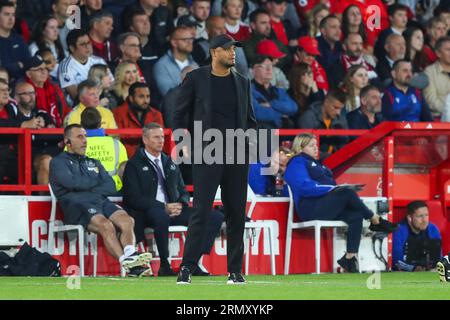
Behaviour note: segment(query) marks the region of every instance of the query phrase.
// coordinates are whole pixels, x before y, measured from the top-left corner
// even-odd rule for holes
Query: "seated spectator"
[[[110,40],[111,34],[113,30],[114,17],[109,11],[101,10],[94,13],[91,18],[89,24],[89,37],[91,41],[94,55],[102,58],[108,65],[112,66],[116,60],[118,55],[118,49],[115,42]]]
[[[135,249],[134,220],[119,206],[108,200],[108,196],[116,194],[114,182],[99,161],[85,156],[87,145],[86,131],[77,123],[64,128],[64,141],[68,150],[53,158],[50,164],[50,184],[64,215],[64,223],[82,225],[86,230],[101,235],[109,254],[119,261],[121,267],[127,271],[129,276],[138,277],[149,274],[148,265],[152,257],[150,253],[138,254]],[[121,232],[119,238],[117,231]],[[76,166],[72,165],[76,161]]]
[[[394,268],[400,271],[423,271],[433,269],[438,261],[441,257],[441,237],[438,227],[429,221],[429,212],[427,204],[422,201],[412,201],[407,206],[407,214],[405,219],[399,225],[398,230],[393,233],[392,262]]]
[[[303,36],[308,36],[312,38],[315,38],[321,35],[320,28],[319,28],[321,20],[330,14],[330,10],[328,6],[322,3],[318,3],[312,8],[306,17],[307,21],[301,28],[300,33]]]
[[[406,50],[405,59],[411,61],[413,66],[413,74],[423,72],[430,63],[426,54],[423,49],[424,49],[424,35],[422,29],[416,26],[412,26],[407,29],[403,32],[403,37],[405,38],[406,46]]]
[[[293,65],[289,77],[289,81],[291,86],[288,92],[293,100],[297,103],[298,111],[297,115],[293,115],[296,120],[309,108],[309,106],[316,102],[323,102],[324,98],[324,94],[323,90],[318,89],[317,83],[315,82],[312,71],[311,66],[305,63],[300,63]],[[297,123],[298,121],[294,122]]]
[[[436,17],[432,17],[428,22],[426,32],[427,30],[427,39],[426,44],[424,47],[424,51],[426,54],[430,63],[434,63],[438,59],[435,51],[435,47],[438,40],[446,35],[446,23],[442,20]]]
[[[385,50],[388,53],[377,62],[376,71],[378,75],[380,81],[384,87],[389,86],[392,82],[391,73],[393,64],[397,61],[405,58],[406,52],[406,43],[404,38],[400,35],[392,33],[388,36],[385,42]]]
[[[426,101],[423,97],[420,90],[412,87],[411,85],[412,77],[412,66],[410,61],[404,60],[397,60],[394,64],[392,72],[393,83],[386,89],[383,98],[383,105],[382,109],[383,117],[388,121],[407,121],[414,122],[425,121],[423,122],[433,121],[430,109]]]
[[[70,15],[68,8],[71,3],[71,0],[52,0],[51,9],[51,13],[53,17],[57,19],[58,23],[59,37],[60,42],[65,52],[66,58],[70,54],[66,39],[69,32],[71,31],[66,24],[67,19],[69,19]]]
[[[424,96],[430,107],[434,117],[438,117],[445,112],[445,114],[449,112],[444,108],[446,99],[450,94],[450,37],[441,37],[436,44],[436,53],[438,57],[437,61],[425,69],[425,73],[428,77],[429,81],[429,86],[424,91]]]
[[[163,126],[163,119],[161,113],[150,105],[151,100],[150,97],[150,90],[146,84],[140,83],[137,82],[130,86],[128,97],[124,103],[113,111],[118,127],[122,129],[135,128],[143,128],[144,125],[150,123],[157,123]],[[121,138],[126,148],[129,157],[133,156],[139,144],[139,139],[128,137],[127,139],[126,135],[122,135]]]
[[[122,17],[122,21],[124,25],[124,29],[127,30],[126,23],[128,23],[131,11],[137,9],[144,10],[151,24],[150,45],[157,50],[157,56],[162,56],[167,49],[167,39],[174,27],[172,14],[168,8],[160,5],[160,0],[137,0],[123,11]]]
[[[100,112],[102,120],[101,128],[106,129],[118,129],[112,113],[110,110],[100,106],[100,91],[97,83],[90,80],[84,80],[79,86],[79,98],[80,104],[73,109],[66,117],[64,121],[64,125],[65,127],[71,124],[81,124],[81,113],[87,108],[96,108]]]
[[[51,80],[56,83],[60,83],[57,77],[58,75],[58,71],[57,67],[58,63],[51,50],[47,48],[44,48],[44,49],[37,51],[36,55],[40,56],[42,58],[49,73]]]
[[[35,103],[38,110],[46,113],[51,119],[52,123],[55,127],[60,128],[63,126],[63,121],[65,117],[70,111],[69,107],[62,91],[58,84],[51,81],[48,70],[44,61],[39,55],[36,55],[28,61],[25,67],[26,73],[25,81],[33,86],[35,94]]]
[[[190,12],[196,20],[199,25],[196,30],[195,40],[202,38],[208,40],[208,35],[206,31],[206,21],[210,14],[210,7],[211,5],[210,0],[193,0],[190,8]]]
[[[13,31],[15,20],[16,9],[14,3],[3,0],[0,3],[0,58],[1,64],[9,73],[12,83],[23,77],[25,72],[24,65],[30,56],[22,37]]]
[[[102,58],[94,56],[92,53],[92,45],[89,37],[87,33],[79,29],[75,29],[70,31],[67,37],[67,44],[70,51],[70,55],[62,61],[58,71],[61,88],[67,92],[70,104],[74,102],[78,92],[78,85],[83,81],[87,80],[89,71],[92,66],[96,64],[107,64]]]
[[[343,45],[344,51],[341,59],[341,63],[336,63],[331,66],[329,72],[327,72],[328,79],[331,87],[334,88],[338,88],[342,83],[346,74],[351,67],[357,65],[363,65],[367,69],[368,73],[368,77],[370,81],[374,82],[378,82],[378,76],[375,70],[375,64],[368,60],[366,55],[363,54],[363,40],[359,33],[350,33],[345,39]]]
[[[383,59],[387,54],[386,44],[388,36],[392,34],[396,34],[401,36],[407,27],[408,17],[407,15],[408,11],[408,7],[404,5],[400,4],[393,4],[388,7],[388,11],[389,21],[390,27],[382,31],[379,35],[377,40],[375,44],[374,51],[375,56],[379,61]]]
[[[89,31],[92,19],[94,18],[95,14],[101,11],[103,4],[103,0],[85,0],[80,7],[80,11],[81,15],[80,19],[81,25],[81,29],[87,32]]]
[[[348,224],[347,235],[347,250],[343,257],[337,261],[344,270],[351,273],[358,272],[357,257],[362,232],[363,220],[370,220],[371,224],[369,229],[373,231],[394,232],[397,226],[383,219],[378,215],[370,210],[358,196],[357,191],[361,191],[361,185],[341,186],[337,185],[330,169],[317,160],[319,152],[315,136],[308,133],[298,134],[294,140],[292,150],[295,154],[288,162],[285,174],[285,180],[292,190],[296,211],[301,221],[318,220],[340,220]]]
[[[260,55],[253,66],[253,72],[254,78],[252,81],[252,97],[255,116],[259,126],[269,129],[280,128],[292,128],[294,125],[289,117],[297,112],[297,105],[289,96],[285,90],[275,87],[271,85],[272,77],[272,61],[270,57]]]
[[[108,109],[112,110],[119,105],[116,98],[112,92],[113,86],[113,78],[109,69],[108,66],[102,64],[98,64],[91,67],[88,74],[88,79],[97,83],[99,87],[100,91],[100,105]]]
[[[48,7],[50,1],[41,1],[11,0],[16,6],[17,11],[16,16],[16,26],[15,28],[18,33],[22,35],[26,43],[29,43],[29,27],[36,25],[37,21],[47,14]]]
[[[122,61],[117,67],[115,71],[115,81],[113,87],[112,93],[115,98],[117,105],[123,104],[128,96],[129,89],[131,85],[137,82],[141,82],[138,70],[136,64],[130,61]]]
[[[368,85],[369,81],[368,72],[364,65],[354,65],[348,69],[344,79],[343,84],[341,89],[346,93],[346,101],[344,111],[346,113],[350,112],[360,107],[360,95],[361,89]]]
[[[361,13],[361,9],[356,5],[349,5],[344,11],[342,15],[342,39],[348,39],[349,35],[355,33],[360,35],[362,42],[363,48],[363,52],[368,55],[372,55],[374,50],[375,40],[374,33],[370,32],[371,33],[367,32],[364,24],[363,17]],[[343,48],[347,51],[348,49]]]
[[[315,38],[308,37],[300,37],[298,41],[298,45],[299,45],[294,57],[294,63],[305,63],[311,66],[312,71],[314,80],[319,88],[325,92],[328,92],[329,86],[325,69],[320,64],[317,60],[317,56],[319,56],[320,52],[318,49],[318,44]]]
[[[253,192],[258,195],[269,196],[280,196],[289,197],[288,193],[287,186],[284,182],[284,174],[286,170],[286,166],[292,154],[290,149],[283,147],[281,147],[274,151],[269,164],[265,165],[258,163],[251,164],[249,168],[249,177],[248,182]],[[282,186],[278,190],[278,184]]]
[[[445,0],[443,2],[443,3],[435,8],[433,13],[435,17],[439,18],[440,19],[445,22],[446,26],[445,33],[447,35],[449,35],[450,27],[450,8],[448,3],[444,4]]]
[[[153,72],[158,88],[162,95],[165,95],[170,89],[179,85],[181,82],[180,78],[181,70],[187,66],[195,63],[191,55],[193,48],[193,42],[194,40],[189,30],[184,27],[176,27],[170,37],[170,45],[171,47],[165,55],[159,59],[159,61],[155,64]]]
[[[50,49],[52,54],[56,60],[56,65],[50,75],[55,78],[57,78],[58,74],[57,75],[59,64],[65,57],[65,53],[59,38],[58,22],[55,18],[51,16],[47,16],[47,17],[40,19],[34,27],[32,32],[31,39],[32,42],[29,46],[29,50],[32,57],[39,51],[45,49]]]
[[[278,40],[286,46],[297,47],[297,40],[298,36],[289,20],[285,19],[285,15],[287,8],[288,3],[291,0],[268,0],[266,4],[266,8],[270,16],[270,22],[272,29],[273,33]]]
[[[291,63],[291,56],[289,52],[289,48],[276,38],[272,34],[272,28],[270,22],[270,15],[266,10],[262,9],[256,9],[250,16],[250,26],[252,31],[250,39],[249,39],[243,43],[243,47],[246,58],[249,65],[253,65],[255,60],[258,56],[256,52],[256,47],[259,42],[264,39],[269,39],[275,42],[277,46],[280,51],[287,55],[282,59],[280,59],[279,66],[282,69],[288,68]]]
[[[340,62],[343,51],[342,45],[340,41],[341,37],[341,24],[339,19],[334,15],[330,15],[321,20],[319,28],[320,28],[321,35],[317,39],[318,43],[318,47],[320,54],[317,58],[317,60],[328,73],[331,67],[331,66]]]
[[[86,156],[98,160],[102,164],[106,171],[114,181],[118,193],[122,188],[122,179],[125,166],[128,159],[127,153],[125,148],[118,138],[105,135],[105,130],[101,128],[101,116],[97,109],[93,108],[86,108],[81,114],[81,126],[86,130],[87,142]]]
[[[384,120],[381,113],[382,107],[382,102],[381,93],[379,88],[373,85],[369,85],[361,89],[360,96],[360,107],[357,109],[347,113],[346,117],[349,129],[369,130],[373,128],[379,124]]]
[[[244,8],[244,0],[226,0],[222,2],[222,13],[225,19],[225,25],[227,33],[231,36],[237,41],[243,42],[249,39],[251,35],[251,31],[249,26],[245,24],[241,21],[242,12]]]
[[[346,118],[342,110],[344,107],[346,99],[345,93],[338,90],[331,90],[325,97],[324,102],[311,105],[309,109],[305,111],[298,121],[298,127],[304,129],[348,129]],[[348,141],[347,137],[343,136],[331,137],[333,136],[327,136],[325,137],[321,137],[320,146],[320,159],[323,159],[346,144]]]
[[[196,33],[197,27],[201,26],[193,16],[188,14],[188,15],[183,16],[178,19],[177,20],[177,27],[184,27],[189,29],[193,37],[195,37]],[[205,40],[207,39],[200,38],[195,40],[199,40],[201,39]]]
[[[153,227],[161,264],[157,276],[171,276],[176,275],[171,268],[168,260],[169,256],[169,234],[168,229],[170,225],[188,225],[189,218],[194,209],[189,206],[190,197],[186,189],[178,166],[166,154],[162,153],[164,142],[164,133],[162,127],[154,123],[149,123],[144,126],[142,139],[144,144],[128,162],[124,172],[123,183],[124,204],[133,216],[136,222],[135,230],[137,242],[144,240],[144,227]],[[211,210],[206,228],[201,254],[210,254],[216,236],[220,230],[224,216],[219,210]],[[192,275],[208,275],[210,274],[197,268]]]

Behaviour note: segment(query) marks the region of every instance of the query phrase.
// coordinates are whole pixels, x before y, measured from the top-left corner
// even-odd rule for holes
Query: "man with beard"
[[[154,122],[163,126],[163,118],[161,113],[150,105],[150,88],[144,83],[137,82],[130,86],[129,91],[129,95],[126,102],[120,106],[116,108],[113,112],[118,128],[130,129],[131,128],[143,128],[145,124]],[[126,137],[125,135],[121,135],[121,140],[125,146],[129,158],[133,156],[138,146],[139,138]]]
[[[383,98],[382,113],[385,120],[390,121],[426,122],[433,121],[430,109],[420,90],[412,87],[411,82],[413,77],[412,70],[412,65],[410,61],[402,59],[395,62],[391,73],[393,82],[385,91]]]
[[[208,148],[207,144],[202,143],[203,132],[213,128],[220,131],[222,138],[227,130],[233,132],[240,129],[245,131],[249,128],[256,128],[256,122],[252,106],[250,82],[247,78],[234,71],[235,60],[235,46],[242,46],[229,35],[220,35],[210,39],[210,50],[213,64],[192,71],[188,73],[178,92],[173,115],[174,130],[188,128],[189,132],[196,135],[192,138],[194,147],[190,154],[203,154],[203,149]],[[181,268],[177,280],[177,284],[189,284],[191,280],[191,275],[195,272],[200,254],[206,228],[218,186],[221,185],[221,198],[224,208],[227,227],[227,258],[228,284],[245,284],[247,280],[241,275],[244,248],[243,243],[243,236],[245,224],[248,176],[248,159],[239,162],[227,156],[218,156],[221,150],[216,150],[215,158],[210,165],[208,159],[194,159],[193,171],[194,195],[194,211],[190,218]],[[234,154],[240,158],[245,152],[246,146],[240,144]],[[200,123],[203,129],[200,136],[194,130]],[[219,147],[225,150],[223,142]],[[228,150],[234,144],[226,146]],[[190,120],[186,127],[186,119]]]

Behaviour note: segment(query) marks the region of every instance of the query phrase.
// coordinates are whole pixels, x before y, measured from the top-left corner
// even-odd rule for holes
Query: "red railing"
[[[63,135],[63,129],[44,129],[36,130],[17,128],[0,128],[0,140],[3,135],[14,135],[18,136],[18,143],[17,147],[18,155],[18,184],[14,185],[4,184],[0,185],[0,191],[15,192],[26,195],[30,195],[34,192],[44,191],[48,191],[47,185],[34,185],[32,182],[32,139],[33,135]],[[292,129],[288,130],[275,130],[280,137],[289,136],[294,136],[303,132],[310,132],[317,136],[319,143],[322,136],[358,136],[366,134],[369,130],[323,130],[301,129]],[[139,139],[143,133],[141,129],[109,129],[105,132],[110,135],[126,136],[128,138],[134,138]],[[165,145],[165,151],[172,150],[175,144],[172,138],[171,129],[165,129],[166,140]],[[192,191],[192,188],[187,189]]]

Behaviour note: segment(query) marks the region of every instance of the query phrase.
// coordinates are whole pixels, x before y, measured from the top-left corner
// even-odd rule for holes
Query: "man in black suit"
[[[226,129],[236,130],[241,129],[245,131],[249,128],[256,128],[256,122],[251,102],[250,81],[234,70],[235,60],[235,46],[242,46],[229,35],[220,35],[210,39],[210,50],[213,63],[188,73],[178,92],[173,117],[174,130],[188,127],[190,133],[196,134],[193,128],[201,124],[202,128],[201,137],[193,136],[194,157],[199,149],[206,151],[207,144],[203,142],[203,132],[209,129],[219,129],[223,137]],[[221,198],[225,211],[225,218],[227,225],[227,268],[229,273],[228,284],[244,284],[245,280],[241,274],[244,249],[243,238],[245,223],[248,175],[248,160],[244,165],[225,157],[208,165],[206,159],[195,159],[192,171],[194,186],[194,205],[195,211],[190,218],[182,265],[177,280],[177,284],[187,284],[191,282],[190,276],[195,269],[208,216],[212,206],[218,186],[221,185]],[[240,146],[235,154],[239,156],[245,153],[245,146]],[[227,158],[226,164],[222,161]]]
[[[176,275],[172,270],[168,261],[169,253],[168,239],[169,235],[168,229],[170,225],[188,225],[189,218],[193,211],[189,206],[190,195],[185,188],[184,182],[178,167],[162,150],[164,145],[164,131],[158,123],[148,123],[143,128],[143,138],[144,148],[140,148],[127,163],[123,177],[123,193],[124,205],[135,220],[135,233],[137,242],[144,240],[144,228],[148,226],[153,228],[160,259],[160,267],[157,276],[167,276]],[[205,227],[204,236],[201,240],[201,246],[197,260],[204,254],[209,254],[213,245],[216,236],[220,230],[224,218],[222,213],[217,210],[210,210]],[[193,275],[209,275],[198,267]]]

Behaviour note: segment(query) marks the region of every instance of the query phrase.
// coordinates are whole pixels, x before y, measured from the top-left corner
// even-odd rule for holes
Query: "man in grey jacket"
[[[64,141],[68,149],[51,160],[49,178],[51,186],[59,202],[64,215],[64,224],[80,224],[87,230],[102,236],[106,249],[114,258],[118,259],[122,267],[127,271],[129,276],[138,277],[151,273],[148,264],[152,257],[150,253],[137,254],[135,247],[134,221],[120,206],[109,201],[107,197],[116,194],[115,183],[98,160],[86,157],[87,138],[86,131],[78,124],[73,124],[66,127],[64,131]],[[117,235],[118,230],[121,234],[119,239]]]

